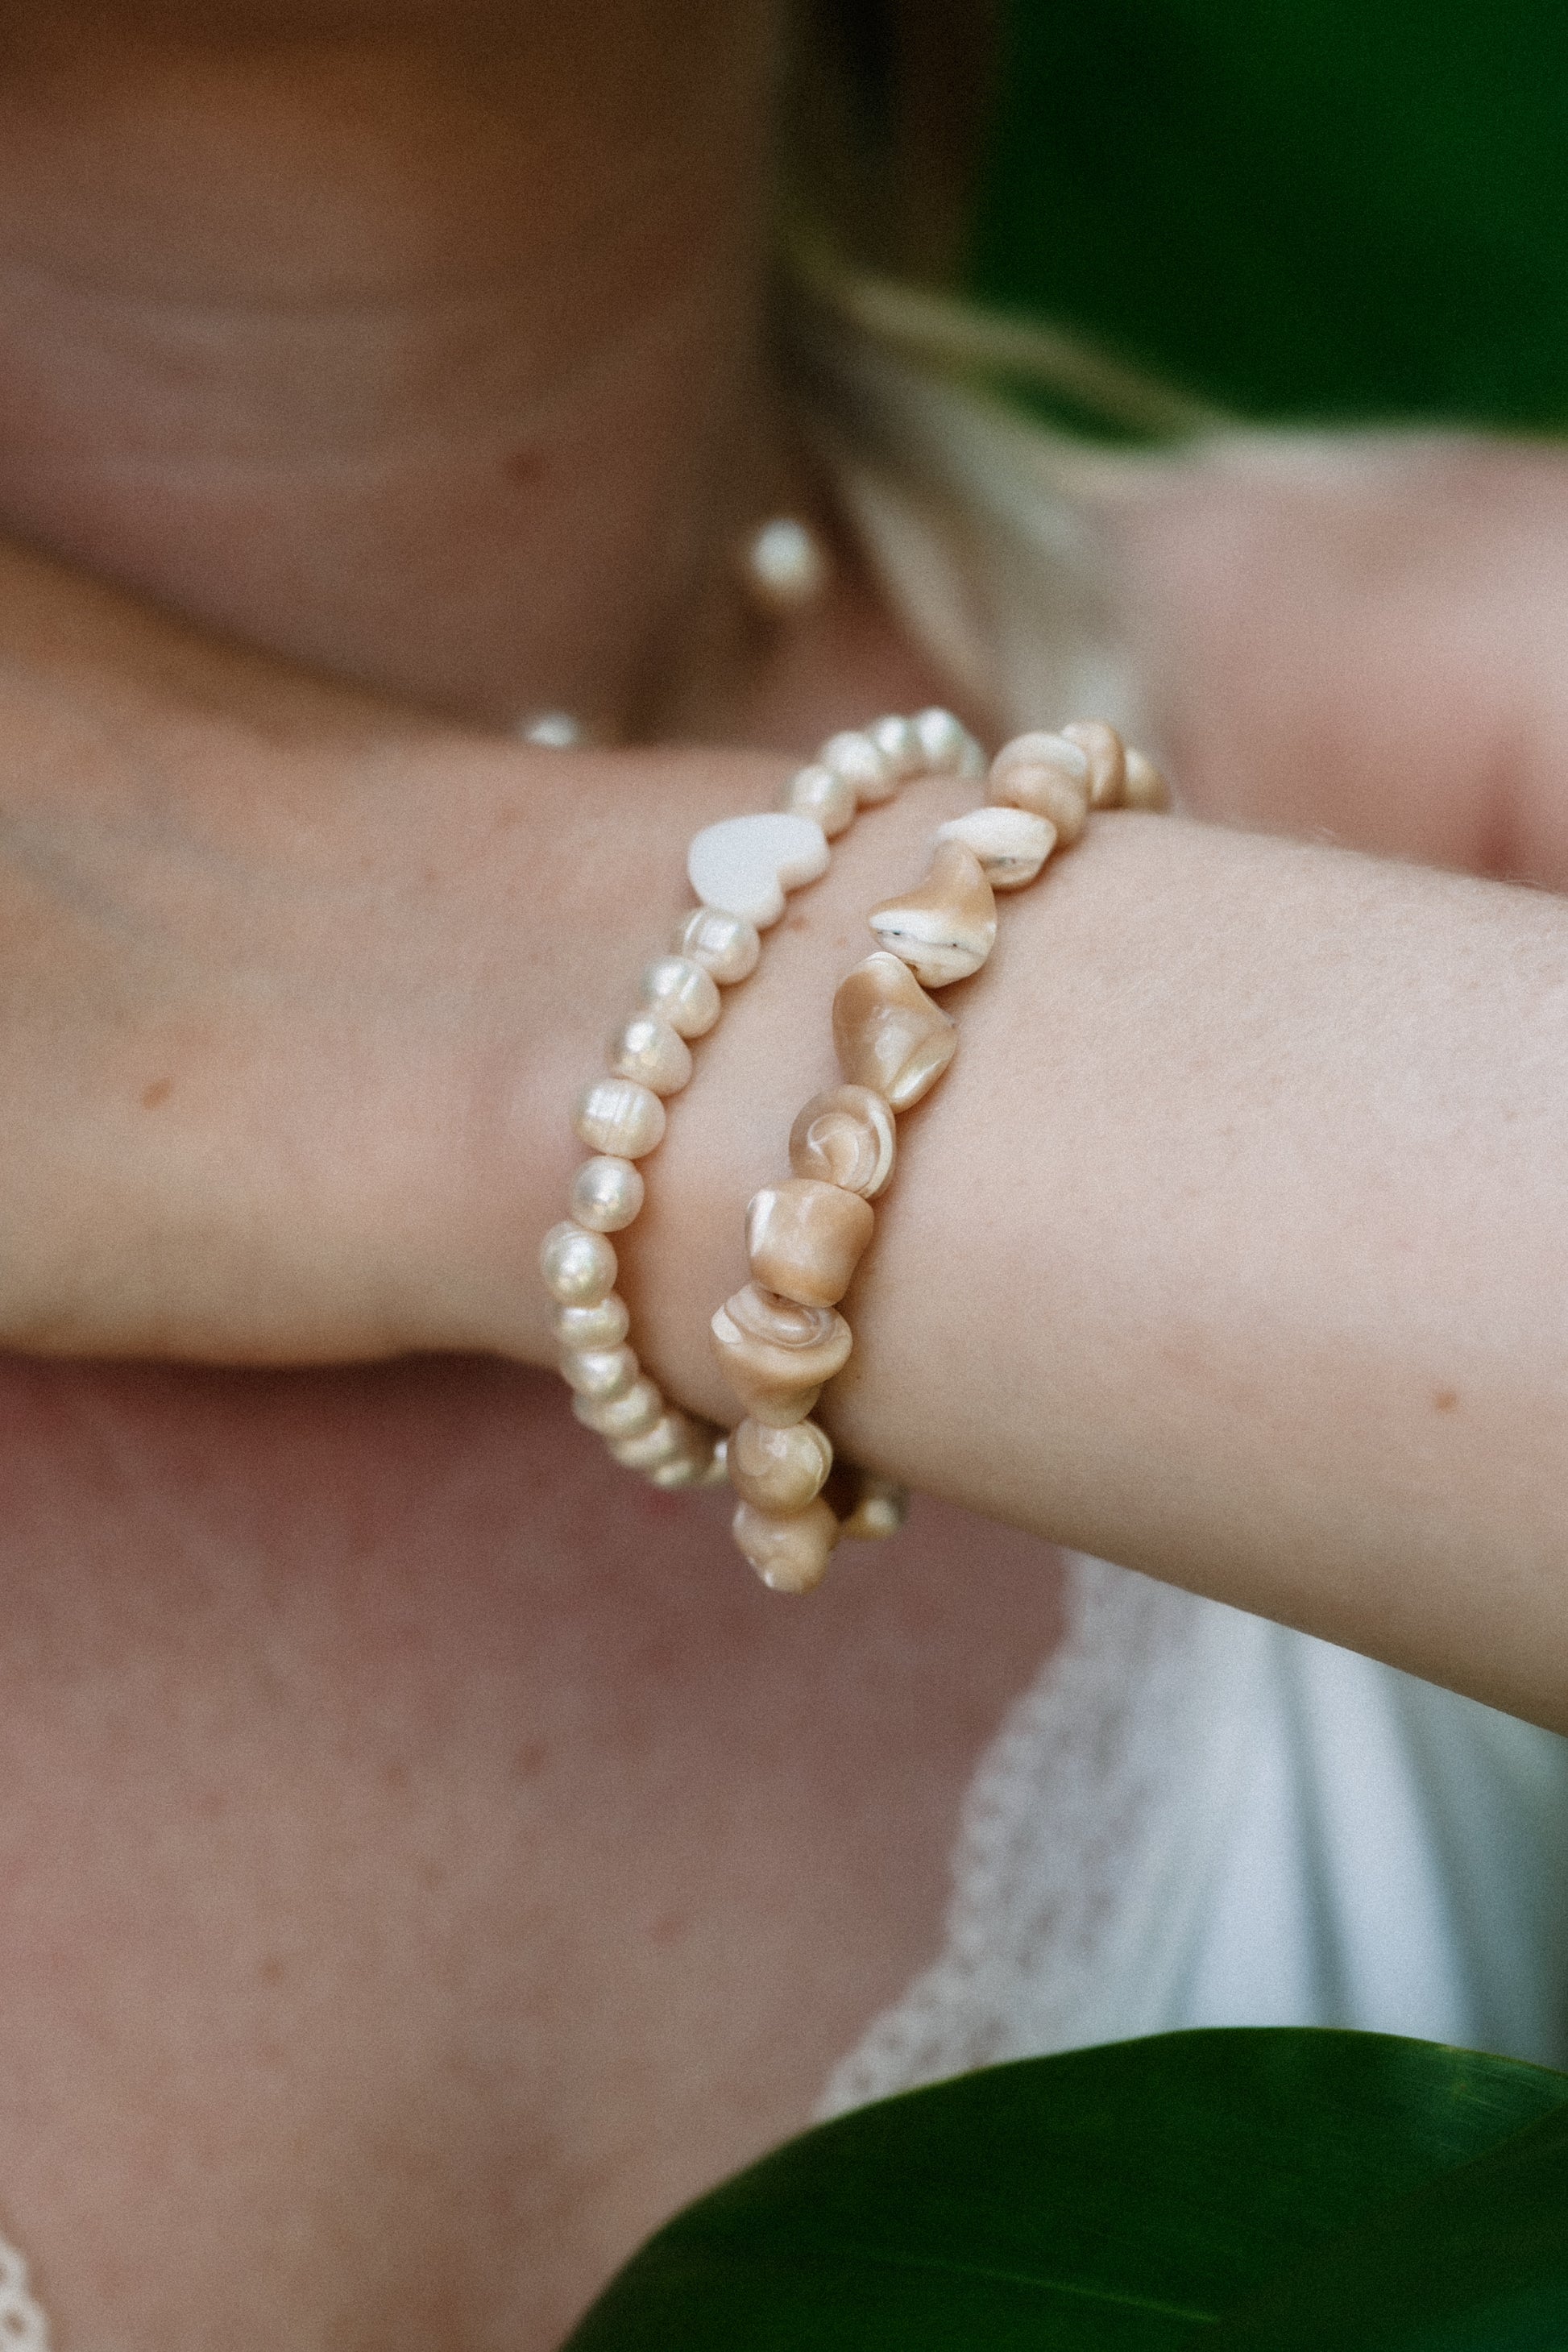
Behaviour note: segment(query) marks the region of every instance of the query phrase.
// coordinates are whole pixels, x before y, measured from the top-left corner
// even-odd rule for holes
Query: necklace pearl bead
[[[590,1307],[600,1304],[614,1288],[618,1266],[614,1248],[601,1234],[586,1231],[569,1220],[552,1227],[542,1245],[540,1265],[547,1287],[561,1305]]]
[[[700,965],[721,987],[733,986],[747,978],[755,969],[761,955],[761,937],[755,926],[743,917],[700,906],[680,920],[674,940],[674,952]]]
[[[665,1133],[666,1115],[663,1103],[650,1088],[626,1078],[605,1078],[589,1084],[580,1098],[574,1124],[580,1139],[603,1153],[631,1160],[640,1159],[657,1147]]]
[[[858,812],[858,799],[853,782],[824,765],[814,763],[797,772],[785,789],[782,805],[787,812],[815,819],[829,840],[837,837],[847,829]]]
[[[693,1066],[689,1048],[666,1020],[654,1013],[639,1013],[625,1024],[613,1041],[609,1056],[611,1069],[617,1076],[641,1084],[661,1097],[680,1091],[689,1081]]]
[[[721,1005],[718,986],[710,972],[689,956],[667,955],[650,961],[643,972],[638,992],[642,1007],[664,1020],[683,1039],[696,1039],[709,1033],[720,1019]]]
[[[750,596],[762,609],[784,617],[805,610],[824,593],[831,575],[831,565],[818,535],[806,524],[795,517],[782,516],[771,519],[755,530],[745,550],[743,574]]]
[[[561,1373],[575,1392],[596,1402],[608,1403],[625,1395],[637,1380],[639,1369],[634,1351],[625,1344],[610,1349],[563,1352],[560,1363]]]
[[[629,1327],[629,1314],[624,1299],[613,1292],[593,1307],[557,1306],[553,1315],[553,1332],[562,1348],[583,1350],[618,1346],[626,1337]]]

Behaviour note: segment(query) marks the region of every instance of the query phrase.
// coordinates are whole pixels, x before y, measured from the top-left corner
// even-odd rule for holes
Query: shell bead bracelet
[[[687,871],[699,904],[680,919],[668,951],[643,970],[637,1010],[610,1041],[607,1074],[587,1086],[577,1105],[574,1131],[592,1151],[572,1178],[568,1217],[545,1235],[541,1267],[554,1305],[554,1330],[577,1418],[604,1436],[616,1460],[669,1489],[722,1482],[727,1444],[721,1433],[669,1407],[628,1343],[628,1310],[616,1289],[619,1264],[611,1236],[633,1224],[646,1199],[641,1161],[657,1150],[666,1129],[666,1101],[683,1088],[693,1072],[691,1044],[711,1031],[721,1014],[721,992],[746,980],[761,958],[761,933],[781,919],[786,893],[826,871],[830,841],[847,829],[860,807],[886,802],[910,779],[937,773],[979,776],[985,766],[978,745],[952,713],[933,709],[837,735],[789,781],[780,812],[731,818],[700,831],[690,844]],[[890,1532],[897,1520],[896,1491],[869,1479],[855,1509],[864,1533]],[[844,1191],[851,1215],[865,1203]]]
[[[896,1161],[896,1115],[918,1103],[939,1081],[957,1048],[957,1026],[929,993],[975,973],[988,958],[997,934],[996,893],[1032,883],[1054,850],[1078,841],[1092,809],[1165,807],[1169,795],[1159,772],[1101,721],[1083,721],[1055,734],[1027,733],[1006,745],[990,766],[988,804],[937,827],[928,872],[915,887],[872,908],[868,920],[878,948],[841,981],[833,1003],[834,1041],[845,1083],[809,1100],[790,1130],[790,1177],[755,1194],[746,1209],[745,1234],[752,1280],[713,1316],[712,1345],[746,1415],[727,1442],[728,1477],[741,1496],[732,1525],[738,1546],[766,1584],[782,1591],[803,1592],[820,1581],[834,1547],[845,1537],[891,1531],[900,1514],[897,1490],[865,1476],[852,1511],[842,1520],[825,1493],[835,1463],[830,1440],[807,1416],[852,1349],[850,1328],[837,1308],[874,1230],[872,1202],[887,1185]]]

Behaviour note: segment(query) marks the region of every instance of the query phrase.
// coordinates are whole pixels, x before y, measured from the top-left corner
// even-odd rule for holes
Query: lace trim
[[[45,2314],[28,2291],[26,2266],[21,2255],[4,2238],[0,2238],[0,2347],[6,2352],[49,2352],[49,2330]]]
[[[1170,2002],[1202,1905],[1226,1808],[1215,1801],[1234,1755],[1237,1707],[1226,1704],[1235,1613],[1128,1571],[1080,1558],[1070,1562],[1071,1631],[1032,1689],[1015,1706],[981,1767],[964,1808],[943,1952],[833,2073],[817,2113],[825,2116],[986,2064],[1155,2029]]]

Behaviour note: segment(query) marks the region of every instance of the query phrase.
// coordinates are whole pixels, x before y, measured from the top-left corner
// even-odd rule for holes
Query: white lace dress
[[[1075,1560],[1071,1634],[1006,1720],[971,1790],[957,1853],[952,1903],[942,1953],[835,2073],[823,2105],[827,2114],[988,2063],[1194,2025],[1333,2025],[1420,2036],[1556,2065],[1568,2060],[1568,1742],[1345,1651],[1095,1561]]]

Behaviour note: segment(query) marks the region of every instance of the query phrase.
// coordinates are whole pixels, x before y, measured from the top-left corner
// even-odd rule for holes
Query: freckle
[[[1446,1413],[1455,1411],[1459,1403],[1458,1392],[1452,1389],[1445,1388],[1436,1392],[1433,1402],[1435,1410],[1439,1412]]]
[[[389,1790],[398,1792],[406,1790],[410,1781],[410,1773],[406,1763],[395,1759],[386,1763],[382,1769],[383,1785]]]
[[[173,1090],[173,1080],[163,1076],[148,1085],[142,1093],[141,1100],[143,1108],[149,1109],[156,1108],[168,1099]]]
[[[262,1961],[259,1971],[260,1979],[268,1985],[276,1985],[284,1981],[287,1972],[287,1964],[281,1957],[274,1955],[267,1958]]]
[[[668,1946],[680,1939],[685,1932],[686,1921],[679,1912],[668,1911],[657,1915],[650,1926],[650,1940],[657,1946]]]
[[[545,1742],[534,1740],[522,1743],[516,1751],[513,1761],[513,1776],[520,1780],[528,1781],[537,1777],[548,1761],[548,1749]]]
[[[514,483],[524,484],[535,478],[542,469],[544,462],[542,453],[536,448],[525,447],[510,452],[504,461],[503,469],[507,478]]]

